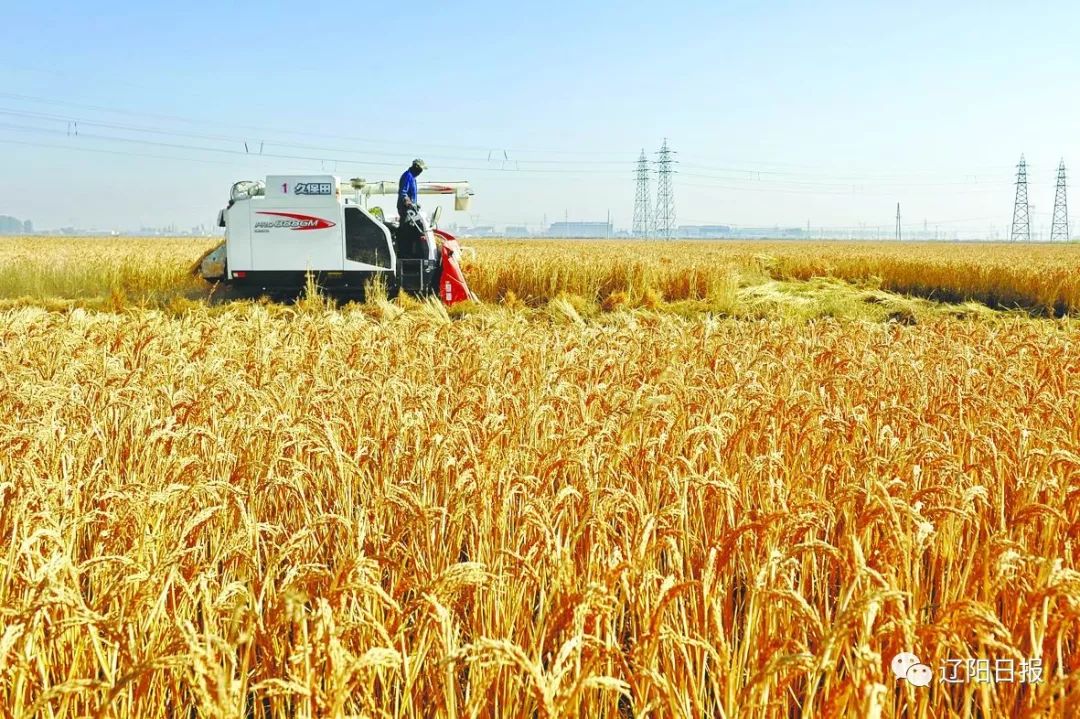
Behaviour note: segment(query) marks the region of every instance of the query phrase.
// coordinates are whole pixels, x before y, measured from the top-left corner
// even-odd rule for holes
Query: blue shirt
[[[398,205],[404,204],[406,196],[415,204],[417,200],[417,183],[415,177],[410,170],[406,170],[399,180]]]

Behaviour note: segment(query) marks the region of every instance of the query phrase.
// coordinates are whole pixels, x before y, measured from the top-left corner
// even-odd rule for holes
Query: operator
[[[408,210],[416,206],[417,202],[417,184],[416,179],[426,168],[426,163],[418,158],[413,160],[412,164],[402,175],[399,181],[399,187],[397,203],[397,208],[399,216],[399,222],[402,227],[406,224],[406,217]]]

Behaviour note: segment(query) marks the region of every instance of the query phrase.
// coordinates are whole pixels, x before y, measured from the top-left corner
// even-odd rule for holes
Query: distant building
[[[724,225],[685,225],[677,227],[677,236],[685,238],[727,238],[732,236],[732,227]]]
[[[32,227],[29,221],[25,222],[9,216],[0,216],[0,235],[17,235],[30,231],[25,228],[28,226]]]
[[[566,222],[557,222],[550,225],[546,234],[550,237],[577,238],[608,238],[614,234],[612,223],[608,221],[594,222],[568,221]]]
[[[25,220],[23,224],[23,230],[25,234],[33,234],[34,230],[33,227],[33,223],[29,220]]]
[[[696,239],[799,239],[807,237],[806,229],[797,227],[793,228],[771,227],[738,227],[722,225],[685,225],[677,227],[676,236],[681,238]]]
[[[463,228],[460,233],[462,236],[469,237],[492,237],[497,235],[494,226],[477,226],[473,227]]]
[[[757,228],[747,227],[749,228],[736,228],[734,231],[734,237],[749,239],[773,239],[777,238],[790,239],[804,238],[807,235],[805,229],[800,227],[792,228],[771,227]]]
[[[505,235],[509,237],[526,237],[530,234],[526,226],[507,226],[505,229]]]

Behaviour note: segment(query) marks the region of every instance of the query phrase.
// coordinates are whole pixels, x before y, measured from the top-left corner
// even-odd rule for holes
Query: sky
[[[1058,161],[1080,164],[1078,72],[1080,53],[1069,30],[1080,22],[1080,3],[933,2],[578,2],[298,3],[215,3],[0,2],[0,214],[32,219],[37,227],[122,228],[211,225],[233,181],[294,172],[395,180],[416,155],[430,165],[422,180],[469,180],[476,194],[469,213],[448,212],[444,223],[500,225],[611,218],[620,229],[632,223],[635,162],[643,149],[652,157],[666,137],[678,156],[674,188],[677,223],[827,228],[879,227],[891,235],[899,202],[906,228],[1004,234],[1011,219],[1017,161],[1027,156],[1035,233],[1049,226]]]

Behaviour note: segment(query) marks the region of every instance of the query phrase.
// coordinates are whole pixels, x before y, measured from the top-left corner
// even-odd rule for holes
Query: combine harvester
[[[462,248],[453,236],[436,228],[441,206],[428,218],[416,208],[399,224],[386,220],[380,207],[367,208],[370,196],[397,195],[397,182],[368,182],[355,178],[344,184],[332,175],[269,175],[264,182],[243,180],[232,185],[228,206],[218,213],[218,226],[225,229],[225,242],[207,252],[195,265],[195,273],[207,281],[224,283],[244,295],[265,295],[281,299],[296,298],[305,288],[309,273],[323,292],[339,297],[362,299],[366,283],[382,277],[391,297],[403,290],[417,296],[436,294],[447,306],[474,297],[465,282],[458,260]],[[456,211],[468,210],[472,192],[466,182],[419,184],[419,195],[454,195]]]

